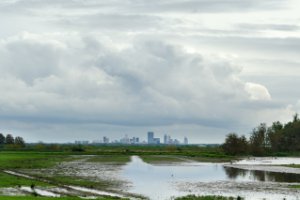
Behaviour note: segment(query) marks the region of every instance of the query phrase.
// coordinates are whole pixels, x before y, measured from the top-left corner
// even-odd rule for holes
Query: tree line
[[[248,139],[243,135],[239,136],[235,133],[231,133],[227,135],[224,143],[222,147],[225,153],[232,155],[253,155],[260,156],[268,154],[283,152],[300,152],[300,120],[298,114],[295,114],[292,121],[285,124],[278,121],[272,123],[272,125],[268,127],[265,123],[262,123],[252,130]]]
[[[7,134],[6,136],[1,133],[0,134],[0,148],[3,147],[11,147],[15,148],[20,147],[25,147],[25,142],[23,138],[19,136],[15,137],[11,134]]]

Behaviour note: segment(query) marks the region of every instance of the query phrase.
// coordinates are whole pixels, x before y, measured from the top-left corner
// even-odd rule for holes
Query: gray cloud
[[[226,12],[235,12],[248,11],[260,9],[274,9],[278,8],[282,6],[282,1],[274,0],[263,1],[251,0],[244,1],[234,0],[227,1],[225,0],[197,0],[175,1],[166,0],[162,1],[157,1],[153,2],[145,1],[138,1],[134,7],[140,9],[144,10],[148,12],[150,11],[159,12],[180,12],[203,13]]]
[[[136,30],[146,30],[161,27],[160,22],[161,24],[161,18],[152,16],[141,15],[117,14],[105,14],[99,13],[97,14],[85,15],[81,16],[69,17],[64,17],[58,18],[55,22],[63,26],[68,26],[71,28],[76,28],[79,26],[84,28],[88,28],[92,27],[96,29],[103,30],[129,30],[127,31]]]
[[[95,52],[85,52],[86,45],[92,44],[79,37],[74,44],[69,44],[60,39],[48,41],[46,38],[38,38],[44,42],[42,62],[38,59],[33,59],[34,65],[30,66],[31,63],[23,62],[29,71],[37,68],[41,69],[41,73],[23,73],[22,65],[18,62],[6,69],[7,77],[2,80],[1,88],[4,95],[1,101],[5,108],[2,112],[3,117],[11,116],[21,120],[25,115],[31,120],[35,119],[50,122],[54,121],[92,123],[100,123],[130,125],[145,125],[181,123],[214,124],[210,121],[218,120],[222,121],[224,117],[221,113],[218,117],[213,116],[215,112],[221,111],[225,113],[232,109],[235,103],[250,101],[252,92],[256,93],[255,89],[250,91],[245,90],[245,82],[239,79],[239,69],[222,59],[211,60],[200,55],[187,53],[180,47],[170,45],[157,41],[137,41],[130,47],[122,50],[108,49],[101,43],[92,48]],[[2,48],[6,51],[10,50],[12,45],[18,47],[29,41],[37,48],[27,48],[27,54],[12,54],[10,60],[17,60],[27,59],[28,55],[32,58],[36,55],[41,43],[37,38],[34,43],[30,38],[21,40],[9,40]],[[69,57],[52,57],[52,51],[53,45],[50,41],[62,45],[59,49],[62,55],[72,53]],[[74,65],[65,65],[57,72],[56,70],[44,72],[43,67],[44,62],[49,64],[46,69],[56,68],[59,63],[69,63]],[[72,63],[76,55],[81,55],[82,63]],[[213,110],[207,106],[209,104],[215,105]],[[80,48],[76,47],[76,43],[81,44]],[[32,85],[28,84],[27,80],[31,80]],[[225,100],[219,103],[219,99]],[[21,94],[22,98],[18,98]]]
[[[18,0],[0,2],[0,21],[2,25],[0,36],[0,124],[4,131],[16,131],[36,140],[43,139],[51,141],[51,132],[64,132],[62,142],[74,137],[81,138],[80,133],[91,139],[99,133],[104,134],[141,133],[151,129],[161,133],[170,132],[182,137],[183,132],[196,140],[200,138],[210,141],[222,141],[226,132],[238,130],[244,133],[261,121],[281,120],[286,121],[299,107],[297,103],[299,98],[291,88],[294,82],[292,78],[298,78],[299,58],[299,20],[294,17],[299,5],[292,1],[270,0],[265,1],[251,0],[217,0],[155,1],[133,0],[126,1],[66,0],[43,1],[33,0]],[[285,75],[285,79],[277,78],[278,74]],[[284,93],[286,98],[279,95]]]
[[[20,38],[4,44],[1,49],[1,59],[0,64],[1,66],[0,71],[2,75],[9,74],[17,77],[28,83],[32,83],[32,81],[38,78],[46,77],[54,73],[58,70],[59,66],[59,47],[56,46],[56,44],[49,42],[44,43],[43,41],[38,41],[33,38]]]
[[[251,30],[269,30],[286,31],[296,31],[300,29],[300,27],[299,25],[291,24],[238,24],[237,27],[242,29]]]
[[[268,0],[264,1],[254,0],[247,0],[243,1],[237,0],[189,0],[180,1],[162,0],[150,1],[141,0],[123,1],[120,0],[116,1],[99,1],[91,0],[87,1],[69,0],[54,0],[50,1],[46,0],[42,1],[36,0],[19,0],[15,1],[8,1],[1,4],[0,8],[5,11],[9,10],[18,9],[22,10],[25,9],[32,10],[38,8],[53,8],[76,9],[93,9],[97,8],[100,9],[104,8],[113,11],[117,11],[115,10],[131,12],[133,11],[152,12],[202,12],[206,13],[215,12],[238,12],[250,10],[256,10],[258,9],[267,10],[280,8],[285,5],[282,1],[278,0]]]

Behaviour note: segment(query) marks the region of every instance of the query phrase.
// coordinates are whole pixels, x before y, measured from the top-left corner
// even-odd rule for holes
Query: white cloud
[[[245,85],[245,89],[249,94],[251,99],[254,100],[271,100],[271,94],[270,96],[268,89],[264,86],[256,83],[252,83],[248,82]]]

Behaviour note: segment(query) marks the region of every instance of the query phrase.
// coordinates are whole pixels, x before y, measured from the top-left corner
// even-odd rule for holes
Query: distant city
[[[184,145],[188,145],[188,138],[186,137],[185,136],[181,142],[179,139],[173,138],[169,135],[165,134],[163,138],[163,143],[159,137],[155,137],[154,132],[150,131],[147,134],[147,141],[143,140],[142,142],[139,137],[131,137],[131,138],[126,135],[122,138],[118,140],[119,139],[113,140],[111,141],[109,137],[105,136],[103,136],[103,138],[99,140],[90,141],[86,140],[77,140],[76,139],[75,144],[80,144],[84,145],[89,144],[130,144],[135,145],[140,144],[159,145],[159,144],[172,145],[180,145],[180,144]]]

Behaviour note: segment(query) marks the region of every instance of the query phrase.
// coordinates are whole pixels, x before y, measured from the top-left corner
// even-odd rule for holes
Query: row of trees
[[[222,147],[225,153],[232,155],[243,155],[247,154],[258,155],[263,155],[267,153],[288,152],[293,152],[300,151],[300,120],[297,114],[295,114],[292,121],[285,124],[283,124],[279,121],[275,122],[269,127],[264,123],[261,124],[252,130],[249,140],[244,136],[239,136],[235,133],[228,134]]]
[[[25,147],[25,142],[23,138],[19,136],[18,136],[14,138],[13,135],[9,134],[8,133],[5,137],[1,132],[0,134],[0,147],[3,146],[8,145],[8,146]]]

